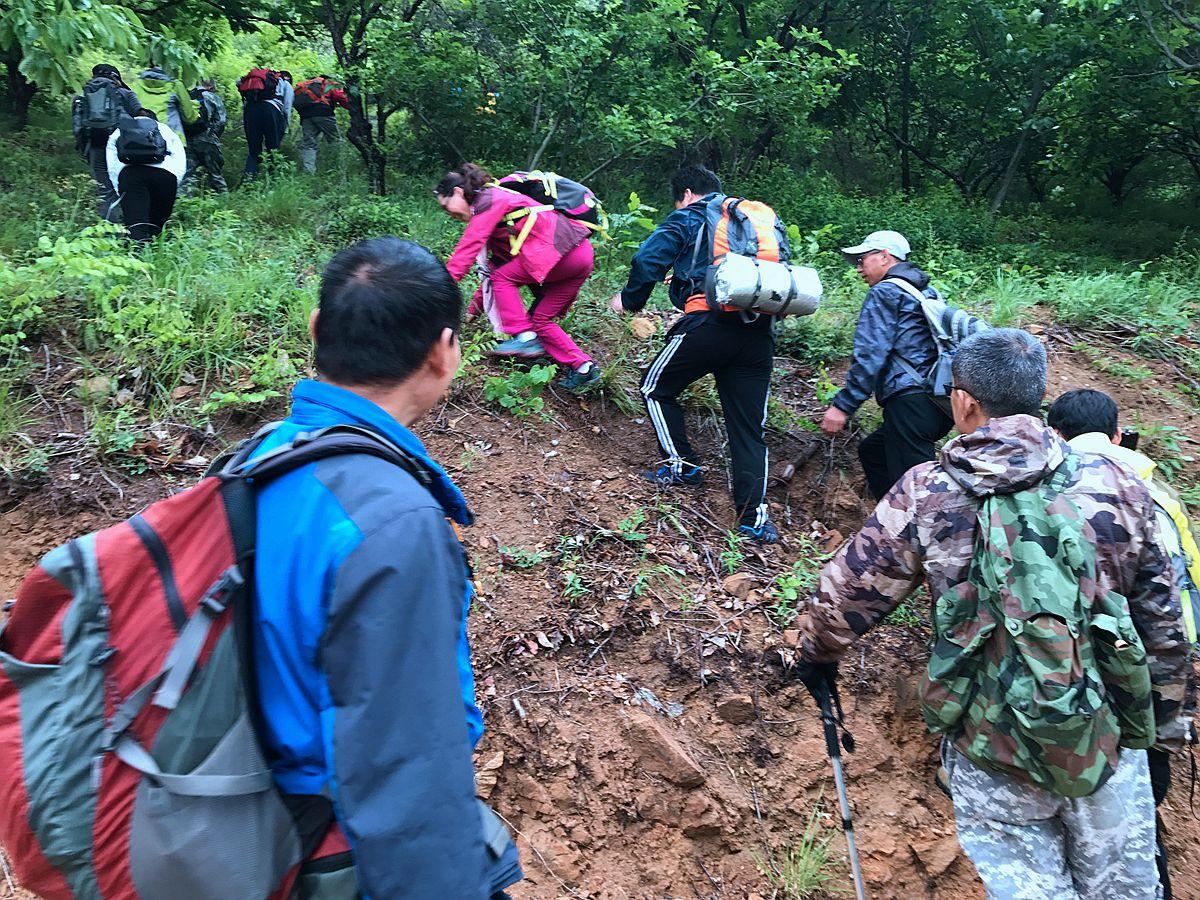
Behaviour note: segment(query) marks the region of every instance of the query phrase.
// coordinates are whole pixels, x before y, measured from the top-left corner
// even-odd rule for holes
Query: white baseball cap
[[[842,253],[849,257],[856,257],[869,252],[882,250],[888,252],[897,259],[905,260],[911,251],[909,241],[897,231],[883,230],[871,233],[858,245],[841,249]]]

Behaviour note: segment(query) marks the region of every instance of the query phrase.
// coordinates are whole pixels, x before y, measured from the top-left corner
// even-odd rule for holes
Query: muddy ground
[[[768,898],[774,891],[761,869],[801,839],[814,808],[834,858],[834,893],[850,892],[830,770],[816,712],[804,689],[790,682],[780,664],[789,635],[767,612],[770,581],[793,561],[854,531],[868,511],[850,436],[828,446],[803,431],[771,437],[774,473],[799,456],[804,461],[790,484],[775,478],[769,496],[786,541],[777,547],[747,553],[729,580],[724,530],[731,518],[722,464],[719,417],[699,412],[691,424],[709,463],[705,488],[662,494],[636,476],[656,456],[650,426],[621,412],[609,398],[550,397],[546,417],[522,422],[482,406],[473,391],[462,390],[417,429],[473,502],[479,521],[464,533],[481,594],[470,624],[479,691],[488,729],[477,755],[481,789],[517,834],[528,879],[512,892],[516,898]],[[957,847],[950,803],[932,784],[937,749],[922,723],[914,689],[925,657],[926,616],[907,614],[886,624],[856,646],[842,666],[843,699],[859,750],[845,762],[862,860],[872,898],[982,898],[975,870]],[[61,449],[41,484],[9,484],[0,498],[0,597],[9,597],[38,555],[70,536],[103,526],[196,479],[201,457],[258,425],[251,417],[230,421],[218,438],[166,424],[154,446],[143,447],[145,473],[99,467],[74,439],[80,425],[68,402],[44,418],[38,438]],[[1103,386],[1126,408],[1138,403],[1144,422],[1175,425],[1195,447],[1195,411],[1171,370],[1149,363],[1154,376],[1133,386],[1104,375],[1072,335],[1052,334],[1052,396],[1072,386]],[[1190,813],[1186,764],[1163,810],[1178,898],[1200,898],[1200,824]],[[809,414],[816,412],[801,369],[776,381],[785,400]],[[43,397],[68,375],[47,365]]]

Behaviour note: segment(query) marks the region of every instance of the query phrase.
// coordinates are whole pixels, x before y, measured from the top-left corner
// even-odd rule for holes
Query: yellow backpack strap
[[[553,210],[553,206],[545,205],[528,208],[524,214],[525,218],[524,224],[516,236],[510,238],[510,251],[513,257],[518,255],[525,241],[535,224],[539,213]]]

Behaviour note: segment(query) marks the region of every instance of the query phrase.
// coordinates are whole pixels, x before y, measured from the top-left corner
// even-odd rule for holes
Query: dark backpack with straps
[[[119,98],[119,88],[111,79],[103,77],[97,77],[88,81],[83,88],[80,109],[81,127],[89,129],[104,130],[110,132],[117,126],[122,110],[122,105]]]
[[[420,462],[373,431],[342,426],[299,435],[292,442],[249,460],[263,432],[217,463],[196,486],[152,505],[125,522],[68,542],[47,554],[22,583],[8,620],[0,627],[0,744],[6,763],[0,767],[0,839],[23,885],[44,898],[96,896],[263,899],[294,881],[299,865],[329,831],[333,811],[327,800],[316,816],[309,803],[302,812],[276,788],[263,750],[250,654],[258,487],[309,463],[337,455],[366,454],[392,462],[428,486],[433,475]]]
[[[167,144],[156,121],[147,117],[136,118],[123,114],[120,118],[116,146],[117,157],[122,162],[128,164],[157,165],[164,161],[168,153]]]

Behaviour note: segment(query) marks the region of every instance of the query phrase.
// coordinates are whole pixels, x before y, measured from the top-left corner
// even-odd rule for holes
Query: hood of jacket
[[[149,93],[156,94],[167,94],[175,91],[175,80],[160,69],[147,69],[138,74],[143,88]]]
[[[1109,437],[1098,431],[1079,435],[1067,442],[1076,451],[1101,455],[1125,464],[1135,472],[1144,480],[1149,480],[1153,475],[1157,466],[1155,462],[1140,452],[1112,443]]]
[[[902,261],[890,268],[884,278],[900,278],[910,283],[923,292],[930,282],[930,276],[918,267],[907,261]]]
[[[1033,487],[1047,478],[1064,460],[1071,449],[1062,439],[1039,419],[1027,414],[992,419],[970,434],[962,435],[947,443],[941,451],[941,464],[946,474],[968,494],[980,498],[1000,494],[1011,494]]]

